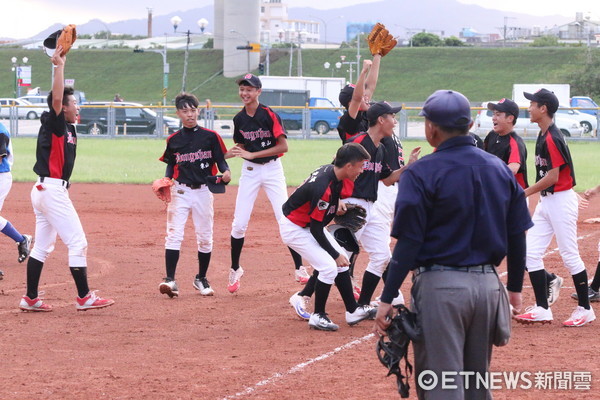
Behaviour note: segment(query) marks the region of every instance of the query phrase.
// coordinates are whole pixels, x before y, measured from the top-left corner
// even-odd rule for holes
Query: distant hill
[[[506,20],[509,26],[527,27],[540,26],[542,29],[564,24],[575,19],[561,16],[537,17],[517,12],[507,12],[489,9],[476,5],[462,4],[455,0],[426,0],[414,1],[382,0],[382,1],[345,7],[329,10],[319,10],[308,7],[294,7],[289,9],[290,18],[327,22],[327,38],[329,42],[340,42],[346,40],[346,22],[383,22],[393,34],[405,38],[408,32],[413,34],[425,30],[440,35],[443,30],[444,36],[458,35],[462,28],[471,27],[481,33],[502,33],[502,28]],[[170,18],[178,14],[183,20],[177,32],[199,31],[196,21],[201,18],[206,18],[209,22],[207,31],[212,32],[214,28],[214,6],[209,6],[182,11],[175,11],[165,15],[153,15],[153,35],[158,36],[174,33]],[[112,32],[136,35],[147,35],[147,22],[146,17],[110,23],[105,23],[96,19],[78,26],[78,32],[91,34],[108,29]],[[37,34],[36,38],[44,37],[59,28],[55,24]]]

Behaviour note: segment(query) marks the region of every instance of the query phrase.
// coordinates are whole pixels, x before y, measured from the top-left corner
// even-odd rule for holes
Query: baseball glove
[[[174,184],[172,180],[166,177],[164,177],[154,181],[152,185],[152,189],[157,197],[162,201],[168,204],[171,200],[171,196],[170,187]]]
[[[382,23],[376,23],[367,38],[367,42],[369,46],[370,51],[373,56],[378,55],[384,56],[396,46],[397,42],[394,38],[385,27]]]
[[[334,220],[335,224],[340,225],[348,229],[354,233],[361,229],[366,223],[366,218],[367,214],[365,209],[361,206],[356,204],[348,203],[346,205],[347,209],[346,213],[342,215],[335,215]]]
[[[71,48],[77,37],[76,30],[76,25],[70,24],[64,28],[60,36],[57,41],[57,47],[62,45],[63,49],[61,55],[63,56],[67,54]]]
[[[412,374],[413,368],[407,357],[410,340],[417,341],[421,338],[416,322],[416,315],[408,310],[405,306],[400,304],[394,307],[397,312],[386,332],[387,336],[382,336],[377,343],[376,348],[377,355],[380,361],[388,370],[387,377],[393,374],[397,376],[398,392],[402,398],[408,398],[410,389],[409,380]],[[405,362],[404,375],[399,364],[403,358]],[[385,337],[389,339],[385,341]]]

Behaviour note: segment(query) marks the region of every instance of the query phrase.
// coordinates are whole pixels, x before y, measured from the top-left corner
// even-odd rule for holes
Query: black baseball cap
[[[353,84],[347,84],[340,92],[339,97],[339,101],[342,106],[347,109],[348,109],[350,101],[351,101],[355,87],[355,85]]]
[[[44,51],[47,55],[51,57],[53,55],[57,45],[57,41],[61,34],[63,30],[61,29],[50,34],[43,42]]]
[[[366,116],[369,122],[375,121],[378,117],[387,114],[394,114],[398,112],[402,109],[403,106],[393,107],[388,103],[384,101],[380,101],[371,105],[367,111]]]
[[[503,98],[497,103],[493,103],[489,102],[487,105],[487,108],[492,111],[497,111],[512,115],[517,119],[519,115],[519,108],[517,104],[513,101],[509,99]]]
[[[437,90],[427,99],[419,115],[423,116],[434,123],[444,127],[453,128],[461,128],[468,127],[472,120],[469,100],[461,93],[453,90]]]
[[[557,97],[553,92],[548,90],[544,88],[542,88],[532,94],[532,93],[523,92],[524,97],[531,101],[533,101],[540,105],[546,105],[549,112],[552,114],[556,113],[559,107],[559,102]]]
[[[225,193],[225,187],[228,183],[224,182],[222,178],[222,175],[218,175],[214,176],[208,176],[205,181],[208,188],[212,193],[218,194]]]
[[[252,74],[249,73],[240,78],[236,81],[238,85],[245,84],[243,85],[251,86],[257,88],[262,88],[262,83],[258,77]]]

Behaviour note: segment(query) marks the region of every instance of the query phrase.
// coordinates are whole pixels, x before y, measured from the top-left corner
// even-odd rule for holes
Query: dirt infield
[[[7,276],[0,283],[0,399],[280,399],[398,399],[394,377],[385,378],[385,371],[375,356],[371,321],[350,327],[344,323],[344,308],[338,293],[333,289],[328,310],[333,321],[341,324],[338,332],[309,331],[307,323],[298,319],[288,303],[289,296],[301,287],[294,281],[291,258],[280,240],[270,204],[261,192],[251,221],[241,262],[245,270],[239,293],[231,296],[226,289],[229,261],[229,237],[236,187],[228,187],[226,195],[216,195],[214,249],[208,277],[217,295],[203,298],[191,286],[197,267],[193,230],[189,220],[177,274],[181,297],[172,300],[160,294],[157,287],[164,275],[165,208],[153,195],[149,185],[74,184],[70,192],[87,234],[90,286],[102,296],[115,298],[116,304],[108,309],[77,312],[74,307],[75,287],[66,264],[66,248],[60,241],[44,268],[40,286],[46,301],[55,308],[52,313],[25,313],[18,310],[18,301],[25,291],[25,266],[18,264],[16,247],[7,237],[0,236],[1,268]],[[562,328],[560,322],[568,317],[576,303],[568,297],[573,292],[571,280],[566,278],[559,302],[553,307],[555,322],[550,325],[526,327],[514,323],[514,335],[509,346],[495,349],[491,370],[529,372],[533,388],[509,390],[503,382],[493,393],[496,398],[596,399],[600,383],[599,352],[600,320],[581,328]],[[35,223],[29,199],[30,183],[15,183],[1,213],[24,233],[32,233]],[[600,224],[579,224],[580,250],[591,275],[598,261],[597,245],[600,238]],[[591,375],[591,390],[555,389],[554,380],[579,370]],[[568,278],[556,250],[546,257],[547,268]],[[551,389],[536,389],[535,373],[539,371],[552,374]],[[600,198],[596,198],[587,210],[582,211],[580,220],[600,216]],[[525,304],[533,303],[532,289],[524,289]],[[366,257],[360,256],[358,270],[362,273]],[[406,282],[402,289],[407,298],[410,285]],[[412,380],[411,398],[416,398]],[[600,306],[593,302],[600,317]]]

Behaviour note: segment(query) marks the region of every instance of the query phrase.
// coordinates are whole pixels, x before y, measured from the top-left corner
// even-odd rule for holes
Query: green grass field
[[[383,59],[375,98],[400,102],[422,102],[436,89],[454,89],[462,92],[473,102],[511,97],[513,83],[569,83],[565,76],[585,60],[586,49],[574,47],[554,48],[489,48],[396,48]],[[135,53],[130,49],[87,50],[78,49],[69,53],[65,78],[74,79],[76,89],[84,91],[90,101],[110,101],[118,92],[128,101],[157,104],[161,101],[162,79],[162,56],[151,52]],[[222,67],[222,50],[190,50],[187,88],[201,99],[210,98],[216,103],[239,103],[235,80],[218,74]],[[303,76],[330,76],[331,72],[323,67],[324,62],[336,63],[343,54],[349,62],[356,59],[356,49],[302,50]],[[43,90],[50,90],[51,71],[49,58],[41,51],[6,48],[0,48],[0,57],[8,61],[13,56],[20,58],[27,56],[32,67],[32,87],[40,86]],[[170,65],[168,99],[173,99],[181,88],[184,50],[168,50],[167,60]],[[288,76],[289,53],[273,50],[271,54],[270,74]],[[0,97],[13,97],[14,73],[8,67],[0,69]],[[345,67],[338,71],[333,71],[335,76],[350,78]],[[362,48],[362,60],[370,56],[368,49]],[[292,70],[296,71],[296,53]],[[571,93],[575,95],[588,95],[585,93]]]
[[[94,182],[148,184],[164,175],[164,164],[158,160],[165,148],[165,141],[153,139],[128,139],[110,140],[85,137],[78,142],[78,155],[72,179],[75,182]],[[288,185],[297,186],[316,168],[331,161],[340,143],[336,140],[289,140],[289,152],[282,158]],[[576,189],[580,191],[600,184],[600,170],[597,163],[597,158],[600,154],[600,142],[570,142],[569,146],[573,157],[578,185]],[[13,143],[15,162],[12,170],[15,181],[34,181],[36,177],[32,170],[35,160],[35,138],[14,138]],[[407,140],[403,142],[406,155],[415,147],[422,146],[422,155],[431,153],[431,147],[424,140]],[[533,184],[535,173],[535,168],[533,163],[534,141],[527,141],[529,181]],[[237,184],[239,178],[241,158],[229,159],[233,177],[233,184]],[[225,140],[227,147],[232,145],[232,140]]]

